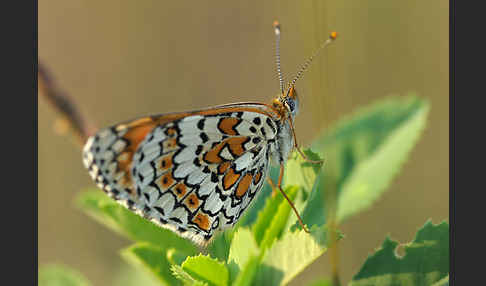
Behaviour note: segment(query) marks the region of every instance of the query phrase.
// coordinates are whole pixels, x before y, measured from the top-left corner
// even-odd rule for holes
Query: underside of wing
[[[89,169],[91,176],[106,193],[127,207],[161,226],[169,229],[200,244],[206,244],[216,231],[231,227],[239,218],[263,185],[268,171],[269,147],[274,142],[278,127],[266,111],[260,107],[238,105],[192,113],[167,115],[142,119],[103,130],[88,140],[83,153],[85,166]]]

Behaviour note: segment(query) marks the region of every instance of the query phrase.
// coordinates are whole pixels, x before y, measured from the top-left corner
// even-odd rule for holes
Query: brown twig
[[[86,142],[87,138],[93,134],[97,129],[94,125],[90,124],[86,117],[82,114],[71,96],[70,96],[57,85],[52,75],[46,67],[39,61],[38,68],[39,95],[44,96],[51,105],[57,110],[73,132],[82,146]]]

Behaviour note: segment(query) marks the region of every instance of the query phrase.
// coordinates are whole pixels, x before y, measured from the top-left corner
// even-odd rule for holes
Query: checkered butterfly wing
[[[110,196],[128,208],[161,226],[169,229],[200,244],[206,244],[217,230],[223,230],[236,223],[263,185],[268,172],[271,143],[275,141],[278,125],[274,120],[268,107],[262,104],[235,104],[189,113],[180,113],[143,118],[102,130],[88,139],[83,152],[84,164],[97,184]]]

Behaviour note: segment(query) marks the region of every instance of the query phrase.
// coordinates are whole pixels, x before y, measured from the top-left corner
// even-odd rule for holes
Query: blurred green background
[[[391,94],[404,94],[412,90],[431,101],[431,111],[426,129],[402,170],[383,197],[370,209],[344,223],[340,228],[346,236],[339,246],[342,282],[347,283],[358,270],[368,255],[381,244],[387,234],[402,242],[410,241],[418,228],[430,217],[435,223],[448,218],[449,194],[449,87],[448,1],[349,1],[148,1],[73,1],[47,0],[39,3],[39,58],[51,69],[62,88],[72,95],[81,108],[97,126],[102,127],[143,115],[189,110],[214,105],[242,101],[268,102],[278,93],[278,81],[275,73],[273,20],[278,19],[282,25],[281,51],[283,72],[289,79],[331,30],[337,30],[340,36],[334,44],[324,51],[297,85],[301,101],[301,111],[296,121],[297,138],[305,146],[319,132],[356,109]],[[73,207],[73,199],[81,189],[94,186],[82,164],[80,150],[72,138],[56,134],[53,127],[58,115],[41,97],[39,101],[38,176],[38,249],[39,265],[52,262],[62,263],[77,269],[96,285],[119,285],[121,280],[116,278],[130,270],[117,252],[129,243]],[[330,272],[328,255],[324,255],[298,277],[291,285],[298,285]]]

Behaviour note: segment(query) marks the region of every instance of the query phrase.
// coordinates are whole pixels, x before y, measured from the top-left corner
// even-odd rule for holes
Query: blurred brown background
[[[73,96],[82,110],[100,127],[143,115],[195,109],[207,106],[242,101],[269,101],[278,91],[274,62],[274,37],[271,25],[276,18],[282,23],[282,58],[283,72],[290,77],[332,29],[341,33],[337,42],[323,53],[297,85],[302,99],[301,112],[295,125],[300,143],[310,142],[314,134],[357,108],[389,95],[415,91],[431,100],[431,110],[427,128],[402,170],[385,194],[372,208],[345,222],[341,227],[346,237],[340,245],[340,271],[345,285],[371,252],[381,244],[387,234],[403,243],[412,240],[416,231],[430,217],[435,223],[448,218],[449,192],[448,72],[449,68],[448,1],[389,1],[385,0],[365,1],[163,1],[130,1],[47,0],[39,2],[39,58],[51,69],[62,88]],[[52,128],[58,115],[41,97],[39,104],[38,179],[39,266],[51,262],[64,263],[79,270],[96,285],[130,285],[114,277],[132,269],[118,256],[118,250],[129,245],[127,241],[94,221],[73,207],[73,199],[81,189],[94,186],[82,164],[80,150],[71,137],[57,135]],[[324,255],[291,284],[298,285],[329,273],[328,255]]]

